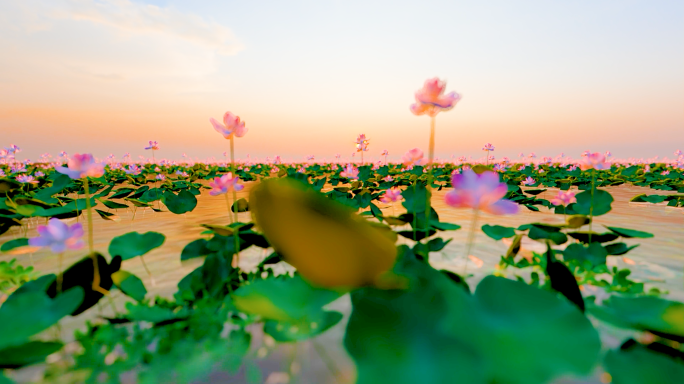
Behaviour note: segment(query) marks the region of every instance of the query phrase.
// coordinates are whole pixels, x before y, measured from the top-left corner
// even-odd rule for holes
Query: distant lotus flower
[[[389,188],[391,189],[385,191],[380,200],[384,203],[391,203],[399,201],[402,197],[401,192],[402,192],[400,188],[396,187]]]
[[[646,173],[650,172],[650,165],[646,165],[644,168],[644,172]]]
[[[35,177],[41,177],[45,176],[45,173],[41,171],[36,171],[34,174]]]
[[[302,166],[300,166],[300,168],[296,171],[299,173],[306,173],[306,169]]]
[[[422,164],[424,160],[424,155],[423,151],[418,148],[414,148],[405,153],[402,158],[402,162],[405,166],[409,166],[418,165]]]
[[[358,175],[359,171],[356,167],[351,164],[348,164],[340,174],[340,176],[345,177],[351,179],[358,179]]]
[[[342,155],[338,153],[335,155],[336,159],[339,159],[341,156]]]
[[[149,145],[143,149],[147,150],[159,150],[158,142],[156,141],[149,141]]]
[[[670,174],[670,170],[666,170],[662,172],[661,171],[661,175],[668,175]]]
[[[134,164],[130,165],[129,165],[127,169],[125,168],[124,167],[124,172],[129,175],[138,175],[140,174],[142,170],[141,167],[138,166]]]
[[[573,171],[579,168],[577,167],[579,166],[572,164],[574,165],[571,165],[568,169],[568,171]]]
[[[532,179],[534,178],[528,176],[522,183],[524,185],[532,185],[536,183],[535,179]]]
[[[17,146],[11,143],[9,147],[6,147],[7,152],[11,154],[15,154],[21,151],[21,149]]]
[[[394,180],[392,177],[392,176],[389,175],[387,176],[384,178],[383,177],[383,181],[390,182]]]
[[[10,166],[10,169],[11,173],[16,173],[27,172],[27,170],[24,164],[20,163],[15,163]]]
[[[674,155],[678,157],[682,155],[682,151],[680,150],[676,150],[674,153]]]
[[[491,143],[487,143],[482,149],[484,151],[491,152],[489,151],[494,151],[494,147],[495,148]]]
[[[385,149],[381,154],[381,156],[388,156],[389,153],[387,149]]]
[[[471,208],[484,211],[488,213],[499,215],[504,214],[512,214],[518,212],[518,205],[511,201],[502,199],[508,190],[507,184],[499,182],[499,176],[496,172],[487,171],[481,174],[478,174],[471,170],[467,170],[460,174],[456,174],[452,176],[452,182],[454,189],[448,192],[445,196],[445,202],[452,207],[461,208]]]
[[[5,171],[2,169],[0,169],[0,177],[5,177],[6,175]]]
[[[186,171],[177,170],[175,174],[182,177],[187,177],[189,176]]]
[[[535,158],[537,157],[535,153],[533,152],[529,154],[529,158]]]
[[[493,168],[494,171],[499,172],[505,172],[506,170],[506,166],[502,164],[495,164]]]
[[[61,253],[68,249],[76,250],[83,247],[82,237],[84,233],[80,222],[70,226],[56,218],[49,219],[47,227],[42,225],[37,228],[39,236],[28,240],[29,246],[40,247],[50,247],[53,253]]]
[[[579,167],[583,170],[593,169],[602,170],[609,169],[610,165],[606,163],[605,156],[597,152],[595,153],[589,153],[583,156],[582,162]]]
[[[613,155],[611,153],[610,151],[606,151],[605,153],[605,157],[607,158]]]
[[[210,118],[210,121],[216,131],[223,135],[225,139],[230,139],[233,134],[237,137],[243,137],[247,133],[248,129],[245,125],[245,122],[240,120],[240,117],[230,112],[226,112],[223,117],[223,124],[222,124],[213,118]]]
[[[158,180],[162,181],[166,180],[166,176],[163,174],[157,174],[155,178]]]
[[[315,158],[315,156],[313,155],[309,155],[306,157],[308,161],[313,161]]]
[[[16,178],[17,181],[22,183],[33,184],[37,184],[38,182],[33,176],[27,175],[18,175]]]
[[[426,114],[433,117],[442,111],[446,111],[452,109],[461,98],[461,96],[455,92],[444,95],[446,83],[437,78],[433,78],[426,81],[422,89],[418,90],[415,94],[416,103],[411,105],[410,108],[411,112],[417,115],[421,115]]]
[[[55,170],[60,173],[65,174],[72,179],[79,179],[85,177],[101,177],[104,173],[104,166],[102,163],[96,162],[91,154],[76,154],[68,160],[67,167],[56,167]]]
[[[565,191],[559,190],[558,193],[551,201],[552,204],[558,206],[560,205],[565,206],[576,202],[575,192],[571,191]]]
[[[271,169],[271,173],[277,173],[281,170],[276,166]]]
[[[215,179],[208,184],[212,188],[209,192],[210,195],[215,196],[226,193],[233,190],[238,191],[242,190],[245,186],[237,183],[240,181],[238,176],[233,177],[232,172],[228,172],[228,173],[220,177],[213,178]]]

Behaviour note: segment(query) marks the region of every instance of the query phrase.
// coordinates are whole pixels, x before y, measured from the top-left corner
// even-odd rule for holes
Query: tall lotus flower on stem
[[[230,140],[231,175],[236,173],[234,151],[234,137],[242,137],[247,133],[248,129],[245,125],[245,121],[241,121],[240,117],[228,111],[223,115],[223,124],[222,124],[213,118],[210,118],[210,121],[215,130],[221,134],[226,139]],[[237,200],[237,195],[235,189],[233,189],[233,200]],[[234,220],[238,222],[238,215],[237,210],[234,213]]]
[[[486,152],[487,161],[486,165],[488,166],[489,158],[489,152],[495,151],[494,150],[495,147],[490,143],[488,143],[481,149]]]
[[[59,273],[57,279],[57,292],[61,294],[62,288],[62,265],[63,253],[68,249],[76,250],[83,247],[83,242],[82,238],[84,233],[81,224],[77,223],[70,226],[56,218],[51,218],[46,226],[38,226],[37,230],[39,235],[38,237],[32,238],[28,241],[29,245],[35,247],[50,247],[51,251],[59,255]]]
[[[155,151],[159,150],[158,142],[156,141],[149,141],[149,145],[143,149],[148,150],[152,150],[152,151],[153,162],[156,166]]]
[[[415,98],[416,102],[410,106],[411,112],[416,115],[420,115],[427,114],[430,118],[430,134],[428,156],[428,164],[430,167],[428,173],[428,189],[432,184],[432,168],[434,157],[435,131],[435,120],[438,113],[452,109],[461,98],[461,96],[455,92],[444,94],[447,83],[436,77],[425,81],[424,86],[415,93]],[[426,222],[429,222],[429,208],[426,212]]]
[[[369,140],[367,139],[365,134],[359,134],[359,135],[356,140],[356,144],[357,152],[361,152],[361,155],[362,165],[364,165],[363,152],[367,151],[368,149]]]
[[[387,165],[387,158],[389,153],[387,149],[386,149],[381,153],[382,154],[380,155],[385,157],[385,165]]]
[[[98,260],[93,248],[93,227],[91,203],[90,199],[88,177],[101,177],[104,173],[104,164],[95,161],[91,154],[75,154],[67,163],[68,167],[56,167],[55,170],[60,173],[65,174],[72,179],[83,179],[83,183],[85,191],[86,203],[86,211],[88,226],[88,235],[89,255],[93,261],[94,269],[93,290],[106,295],[110,292],[100,286],[100,278]]]
[[[596,176],[597,176],[596,171],[601,170],[610,169],[610,165],[606,163],[606,160],[604,155],[598,152],[592,153],[589,151],[585,151],[582,155],[582,161],[579,169],[586,170],[592,169],[591,199],[590,204],[590,209],[589,238],[589,243],[591,243],[593,218],[593,204],[594,200]]]
[[[439,112],[451,110],[462,97],[455,92],[444,95],[446,83],[437,78],[427,79],[422,89],[418,90],[415,94],[416,103],[412,104],[410,107],[411,112],[417,115],[427,114],[431,118],[430,129],[430,135],[428,159],[428,164],[432,164],[434,156],[435,117]]]
[[[466,258],[466,265],[471,252],[475,236],[475,230],[480,211],[496,215],[511,214],[517,213],[519,208],[517,204],[509,200],[503,199],[508,190],[507,185],[499,181],[499,176],[496,172],[486,171],[482,174],[478,174],[471,170],[465,170],[461,173],[452,175],[453,190],[449,191],[445,196],[445,201],[447,205],[457,208],[472,208],[474,212],[467,243]]]
[[[228,197],[228,192],[232,190],[233,200],[233,208],[235,216],[234,221],[231,218],[231,222],[237,223],[238,220],[237,215],[238,210],[237,207],[237,192],[243,189],[245,185],[238,184],[239,180],[238,176],[233,177],[233,173],[230,172],[222,176],[214,178],[214,180],[209,183],[211,189],[208,193],[213,196],[224,194],[227,204],[229,217],[230,217],[231,207],[231,203]],[[239,226],[235,226],[235,231],[233,235],[235,244],[236,256],[232,264],[234,267],[239,265]]]

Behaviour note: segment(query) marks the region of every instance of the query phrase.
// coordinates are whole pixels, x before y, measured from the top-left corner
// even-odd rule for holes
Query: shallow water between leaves
[[[112,210],[118,217],[116,221],[106,221],[94,215],[94,248],[105,255],[111,238],[133,231],[141,232],[156,231],[166,235],[166,242],[143,257],[152,275],[147,274],[140,257],[124,261],[122,268],[137,275],[144,281],[150,298],[156,295],[171,297],[177,290],[176,285],[183,277],[202,264],[202,258],[180,262],[180,254],[185,244],[202,237],[200,224],[226,225],[230,222],[225,196],[211,196],[204,190],[194,211],[181,215],[166,211],[157,213],[149,209]],[[628,202],[631,198],[641,193],[656,194],[673,193],[628,185],[605,188],[615,199],[611,213],[594,218],[593,231],[603,232],[603,226],[616,226],[651,232],[656,237],[648,239],[625,239],[626,244],[641,244],[625,257],[609,257],[608,264],[631,268],[633,279],[668,292],[665,297],[684,302],[684,210],[659,204]],[[251,356],[261,369],[264,381],[268,383],[284,383],[289,373],[298,373],[289,377],[289,382],[320,383],[353,383],[355,378],[354,365],[342,346],[346,319],[316,339],[294,345],[272,344],[258,329],[254,329]],[[463,227],[457,231],[442,232],[441,237],[454,239],[440,252],[432,254],[430,261],[435,268],[470,273],[469,284],[473,288],[481,278],[492,273],[509,245],[503,241],[495,241],[485,235],[480,229],[483,224],[514,226],[532,222],[561,223],[564,217],[542,207],[540,212],[529,211],[523,206],[517,215],[501,216],[481,214],[476,224],[475,242],[470,254],[477,258],[474,262],[466,257],[466,242],[472,223],[473,211],[465,209],[454,209],[444,203],[445,190],[433,191],[432,204],[442,221],[459,224]],[[80,316],[64,318],[61,323],[61,338],[66,341],[73,340],[74,329],[84,328],[85,321],[114,315],[114,310],[106,299]],[[30,254],[0,255],[1,260],[8,261],[15,257],[21,265],[33,265],[38,274],[57,273],[59,269],[58,257],[46,249]],[[0,237],[0,244],[17,237],[35,237],[37,225],[45,224],[44,219],[32,219],[25,228],[15,227]],[[271,252],[253,247],[241,253],[241,268],[252,269]],[[601,333],[605,345],[617,346],[629,332],[601,327]],[[246,373],[241,371],[237,376],[229,376],[223,372],[215,372],[206,382],[244,382]],[[66,268],[84,256],[86,250],[65,252],[62,264]],[[330,308],[349,315],[351,307],[348,295],[331,304]],[[525,239],[522,254],[534,251],[543,252],[546,245]],[[398,215],[404,211],[399,202],[394,205],[379,205],[386,215]],[[121,310],[129,299],[117,291],[112,291],[114,307]],[[23,370],[17,380],[31,382],[40,366]],[[568,378],[555,383],[600,382],[597,378],[579,380]],[[551,188],[537,197],[550,199],[558,190]],[[249,212],[239,213],[240,221],[251,221]],[[246,183],[246,188],[237,195],[247,198],[251,183]],[[277,272],[283,273],[287,268],[277,265]],[[56,330],[45,331],[54,338]],[[503,272],[511,276],[515,271],[510,269]],[[399,243],[413,243],[400,237]],[[78,219],[85,224],[85,215]],[[592,294],[589,288],[584,294]]]

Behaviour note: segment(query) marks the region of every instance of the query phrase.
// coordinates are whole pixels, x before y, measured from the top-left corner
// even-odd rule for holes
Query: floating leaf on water
[[[161,246],[165,242],[165,237],[162,233],[154,232],[139,233],[137,232],[130,232],[123,235],[113,238],[109,245],[108,251],[111,256],[120,256],[124,261],[135,257],[144,255],[153,249]]]

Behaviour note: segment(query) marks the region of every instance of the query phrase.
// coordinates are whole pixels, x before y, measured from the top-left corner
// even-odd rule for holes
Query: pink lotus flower
[[[670,174],[670,170],[666,170],[662,172],[661,171],[661,175],[668,175]]]
[[[340,176],[345,177],[351,179],[358,179],[358,176],[359,170],[351,164],[348,164],[343,170],[340,174]]]
[[[499,215],[517,213],[519,208],[517,204],[508,200],[502,199],[508,190],[507,184],[499,182],[499,176],[496,172],[487,171],[479,175],[470,169],[460,174],[452,175],[452,182],[454,189],[448,192],[445,196],[445,202],[452,207],[461,208],[472,208],[476,210],[482,210],[488,213]]]
[[[388,182],[390,182],[394,180],[392,177],[392,176],[389,175],[387,176],[384,178],[383,177],[383,181]]]
[[[381,154],[381,156],[388,156],[389,154],[388,150],[386,148]]]
[[[536,183],[535,179],[532,179],[534,178],[528,176],[522,183],[524,185],[532,185]]]
[[[306,157],[308,161],[313,161],[315,158],[315,156],[313,155],[309,155]]]
[[[233,134],[237,137],[243,137],[247,133],[248,129],[245,125],[244,121],[241,121],[239,116],[235,115],[230,112],[226,112],[223,117],[223,124],[222,124],[213,118],[210,118],[210,121],[216,131],[223,135],[225,139],[230,139]]]
[[[58,219],[52,217],[49,221],[47,226],[38,226],[37,230],[39,237],[29,239],[28,244],[35,247],[50,247],[53,253],[61,253],[68,249],[74,250],[79,249],[84,246],[82,239],[84,232],[81,224],[79,223],[69,226]]]
[[[401,189],[397,187],[393,187],[385,191],[380,200],[384,203],[388,204],[391,203],[396,202],[402,199],[401,193]]]
[[[678,157],[682,155],[682,151],[680,150],[676,150],[674,153],[674,155]]]
[[[129,165],[127,169],[125,167],[124,171],[126,174],[131,175],[138,175],[141,173],[142,169],[138,166],[134,164],[130,165]]]
[[[67,165],[69,167],[56,167],[55,170],[60,173],[65,174],[72,179],[79,179],[85,177],[101,177],[104,173],[104,166],[102,163],[96,162],[91,154],[76,154],[68,160]]]
[[[529,154],[529,158],[536,158],[536,154],[533,152]]]
[[[157,174],[155,178],[157,179],[155,180],[159,180],[162,181],[166,180],[166,176],[163,174]]]
[[[451,110],[461,98],[461,96],[455,92],[444,95],[446,83],[437,78],[427,79],[422,89],[418,90],[415,94],[416,103],[411,105],[410,108],[411,112],[417,115],[421,115],[426,114],[432,117],[436,116],[439,112]]]
[[[414,148],[405,153],[402,158],[402,163],[406,166],[421,165],[424,161],[424,155],[423,151],[417,148]]]
[[[593,169],[602,170],[609,169],[610,165],[606,163],[606,160],[604,155],[597,152],[595,153],[589,153],[583,154],[583,158],[580,167],[583,170]]]
[[[147,150],[159,150],[158,142],[156,141],[149,141],[149,145],[143,149]]]
[[[226,193],[233,190],[238,191],[242,190],[245,186],[237,183],[240,181],[238,176],[233,177],[232,172],[228,172],[228,173],[220,177],[213,178],[215,179],[208,184],[212,188],[209,192],[210,195],[215,196]]]
[[[38,182],[33,176],[27,175],[18,175],[16,178],[17,181],[22,183],[33,184],[37,184]]]
[[[573,191],[565,191],[559,190],[557,195],[553,198],[552,198],[551,202],[553,205],[560,206],[558,205],[566,206],[577,201],[575,196],[575,192]]]
[[[484,151],[489,151],[487,152],[494,151],[495,147],[490,143],[488,143],[481,149]]]

